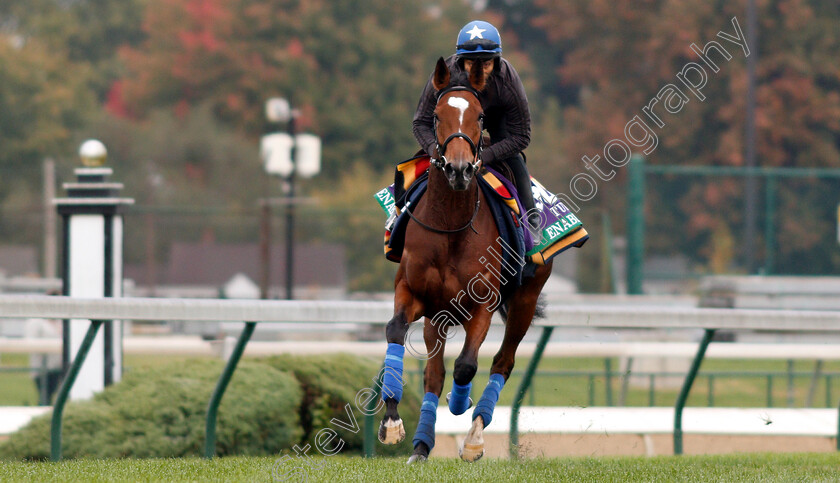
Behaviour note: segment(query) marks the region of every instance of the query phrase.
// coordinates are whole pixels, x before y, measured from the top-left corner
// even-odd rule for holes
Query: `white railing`
[[[212,456],[215,451],[215,414],[225,388],[245,348],[257,322],[277,323],[361,323],[384,324],[392,317],[392,304],[388,302],[334,301],[268,301],[192,299],[108,298],[86,299],[49,296],[0,296],[0,318],[19,318],[88,319],[95,321],[86,339],[92,339],[102,321],[115,320],[246,322],[246,327],[236,346],[209,405],[205,455]],[[703,329],[705,334],[686,378],[675,409],[674,441],[676,454],[682,453],[682,409],[701,362],[715,330],[828,331],[840,332],[840,311],[761,310],[667,306],[645,306],[572,305],[548,308],[546,318],[534,322],[542,333],[512,408],[511,425],[511,444],[518,442],[518,412],[521,400],[555,327],[694,329]],[[61,412],[69,388],[62,386],[53,416],[52,460],[61,459]],[[64,384],[71,387],[81,361],[75,361]],[[89,344],[80,354],[86,353],[89,348]]]
[[[95,298],[85,299],[57,296],[34,296],[0,295],[0,318],[27,318],[34,317],[64,319],[174,321],[299,323],[344,323],[348,322],[386,324],[393,314],[393,304],[389,302],[355,301],[301,301],[201,299],[117,298]],[[536,326],[607,328],[638,328],[809,331],[840,331],[840,311],[767,310],[654,306],[573,305],[564,307],[554,306],[547,309],[545,318],[536,320]]]

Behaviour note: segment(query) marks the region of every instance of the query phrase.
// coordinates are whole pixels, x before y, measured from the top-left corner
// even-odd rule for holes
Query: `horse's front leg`
[[[539,294],[551,271],[551,264],[538,268],[534,277],[526,281],[511,297],[508,304],[508,314],[503,341],[499,350],[493,360],[489,381],[473,412],[473,425],[466,439],[462,456],[465,460],[470,461],[464,455],[476,457],[478,449],[478,442],[483,442],[483,429],[490,424],[500,393],[514,366],[516,350],[531,324],[537,306]],[[467,444],[472,444],[469,452]],[[483,443],[481,447],[483,453]]]
[[[466,335],[465,343],[461,353],[456,360],[453,375],[453,387],[449,401],[450,410],[454,415],[463,414],[471,405],[470,395],[473,378],[477,371],[477,363],[478,351],[488,332],[492,313],[482,307],[477,310],[472,319],[464,323]],[[462,459],[472,462],[478,460],[484,454],[484,445],[482,433],[471,430],[465,439],[464,444],[460,449]],[[473,429],[477,426],[473,423]],[[481,427],[483,431],[483,423]]]
[[[386,406],[386,410],[378,432],[378,439],[385,444],[399,444],[405,437],[405,429],[397,409],[405,383],[403,376],[403,358],[405,350],[404,343],[409,324],[418,318],[422,312],[422,306],[410,291],[406,282],[402,279],[397,285],[395,293],[395,308],[393,317],[386,326],[386,338],[388,345],[386,352],[382,381],[382,397]]]
[[[425,461],[428,457],[435,444],[435,431],[436,415],[440,396],[442,392],[445,375],[444,354],[448,325],[444,322],[437,323],[426,317],[424,328],[424,337],[427,361],[424,376],[424,386],[425,392],[422,403],[417,429],[413,439],[414,451],[408,462]]]

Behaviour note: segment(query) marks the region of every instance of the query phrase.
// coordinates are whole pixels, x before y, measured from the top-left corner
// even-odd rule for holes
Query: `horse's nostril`
[[[451,164],[446,164],[444,167],[444,173],[448,176],[452,176],[450,175],[454,174],[454,169]]]
[[[472,164],[468,164],[464,170],[465,176],[469,177],[472,176],[472,175],[474,171],[474,167]]]

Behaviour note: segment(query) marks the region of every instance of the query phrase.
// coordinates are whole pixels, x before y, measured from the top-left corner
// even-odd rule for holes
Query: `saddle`
[[[556,256],[571,247],[580,247],[588,240],[589,235],[576,215],[569,210],[567,206],[532,177],[531,182],[536,208],[543,214],[544,224],[541,244],[535,246],[530,234],[521,220],[523,210],[513,183],[500,173],[491,168],[485,167],[477,175],[479,186],[483,191],[493,214],[500,236],[521,260],[536,265],[543,265]],[[384,239],[384,254],[388,260],[399,263],[404,245],[406,227],[410,218],[404,207],[415,206],[425,193],[431,157],[421,154],[399,164],[396,168],[395,183],[381,190],[374,195],[387,216]],[[535,268],[528,270],[526,263],[525,276]],[[515,255],[504,250],[511,258]]]

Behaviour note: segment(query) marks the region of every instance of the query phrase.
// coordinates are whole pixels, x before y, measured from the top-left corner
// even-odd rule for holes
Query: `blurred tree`
[[[201,104],[179,119],[169,110],[156,110],[149,113],[147,121],[142,123],[104,113],[91,122],[90,128],[109,148],[109,164],[115,168],[115,177],[126,183],[125,195],[136,198],[137,207],[131,211],[127,222],[125,257],[127,262],[138,263],[146,256],[143,231],[147,228],[143,220],[131,216],[153,213],[160,228],[156,242],[158,261],[168,257],[168,244],[170,240],[196,241],[202,236],[211,236],[221,242],[239,242],[254,241],[258,238],[257,200],[269,192],[270,178],[263,173],[256,145],[232,131],[214,116],[209,105]]]
[[[493,11],[502,19],[504,48],[506,53],[514,49],[526,53],[534,65],[533,71],[538,83],[538,90],[528,94],[532,97],[548,97],[557,98],[563,106],[577,103],[579,86],[575,84],[561,82],[557,66],[563,64],[567,51],[571,48],[568,42],[557,42],[550,38],[548,31],[540,26],[535,20],[541,18],[546,10],[536,0],[487,0],[487,9]],[[533,108],[540,109],[541,104],[534,104]]]
[[[347,251],[348,271],[348,288],[353,291],[389,291],[393,289],[397,265],[385,259],[383,249],[385,215],[373,197],[374,193],[393,182],[393,173],[378,173],[365,163],[358,162],[349,166],[336,182],[329,188],[318,189],[313,194],[319,201],[318,207],[306,211],[311,217],[304,216],[301,223],[327,240],[345,245]]]
[[[411,115],[437,56],[451,53],[454,34],[468,15],[468,8],[455,0],[438,7],[422,2],[396,2],[381,0],[327,2],[323,0],[303,2],[280,0],[149,0],[144,25],[147,38],[141,45],[123,51],[129,70],[123,85],[124,98],[131,112],[143,117],[154,107],[169,107],[182,114],[203,101],[210,102],[216,115],[253,138],[268,130],[262,105],[271,96],[285,96],[303,111],[297,126],[319,132],[324,142],[324,174],[331,178],[350,162],[363,161],[384,170],[417,150],[411,131]]]
[[[746,80],[744,53],[739,46],[716,37],[718,30],[733,34],[732,17],[737,17],[743,32],[746,28],[745,1],[682,2],[678,0],[610,1],[606,0],[574,0],[566,2],[536,1],[545,13],[535,23],[566,52],[565,63],[557,67],[561,81],[580,88],[580,104],[565,110],[565,151],[583,172],[580,156],[600,153],[608,140],[624,137],[624,127],[667,83],[677,83],[676,75],[687,62],[702,62],[690,48],[692,42],[701,48],[713,39],[719,41],[733,57],[729,62],[713,53],[721,72],[709,74],[703,103],[693,96],[679,114],[665,116],[666,127],[656,130],[660,144],[648,161],[652,164],[742,165]],[[840,36],[836,27],[840,5],[814,0],[757,0],[759,23],[757,111],[759,165],[766,166],[840,166],[840,72],[832,59],[840,47]],[[680,251],[695,256],[700,263],[711,263],[716,229],[720,234],[719,219],[725,222],[736,239],[742,231],[743,179],[723,178],[699,180],[682,177],[658,181],[659,191],[649,190],[651,220],[659,220],[659,230],[649,237],[649,247],[661,253]],[[778,213],[796,213],[782,224],[797,240],[798,249],[824,252],[835,242],[833,220],[825,217],[826,200],[831,207],[837,201],[828,184],[811,184],[779,207]],[[790,244],[782,244],[778,268],[799,273],[826,273],[825,257],[797,257]],[[620,208],[624,199],[614,182],[604,182],[598,193],[601,206]],[[817,236],[800,236],[817,230]]]
[[[56,55],[61,56],[71,63],[84,66],[89,70],[87,81],[100,100],[105,100],[115,80],[123,74],[122,63],[116,54],[121,47],[138,44],[143,38],[141,26],[145,0],[30,0],[26,2],[3,3],[0,7],[0,29],[3,25],[24,38],[36,38]]]
[[[23,187],[34,189],[33,196],[36,201],[40,193],[40,172],[41,162],[45,156],[58,156],[72,149],[73,136],[72,127],[83,122],[84,116],[94,105],[94,100],[85,87],[86,72],[84,68],[69,63],[38,40],[0,34],[0,167],[4,178],[12,178]],[[0,189],[4,191],[11,189],[11,185],[5,181]]]

